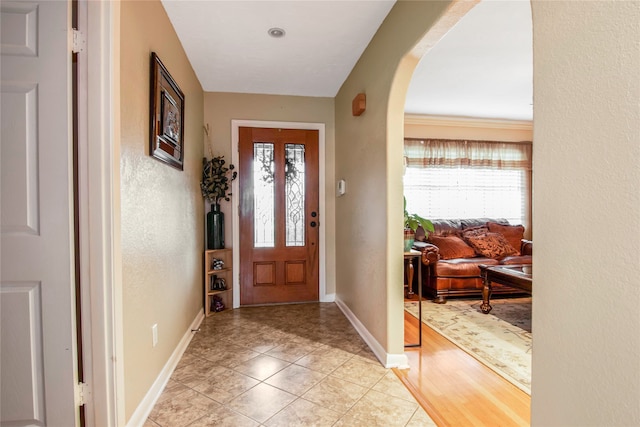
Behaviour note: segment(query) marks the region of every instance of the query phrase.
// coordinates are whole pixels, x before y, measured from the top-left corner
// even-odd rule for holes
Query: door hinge
[[[84,383],[78,383],[76,387],[76,398],[77,406],[83,406],[89,401],[91,392],[89,387],[88,384]]]
[[[86,39],[84,34],[80,31],[76,29],[72,29],[72,52],[75,53],[79,53],[84,51],[86,43]]]

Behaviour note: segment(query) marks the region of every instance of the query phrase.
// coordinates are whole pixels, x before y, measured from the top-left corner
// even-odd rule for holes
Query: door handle
[[[317,212],[313,211],[312,213],[311,211],[311,217],[315,218],[316,216],[317,218]]]
[[[310,224],[311,227],[316,227],[317,225],[316,221],[312,221]]]

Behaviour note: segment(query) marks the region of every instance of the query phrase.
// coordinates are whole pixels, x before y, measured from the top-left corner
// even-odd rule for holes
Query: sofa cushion
[[[452,234],[450,233],[455,232],[461,230],[461,225],[459,219],[436,219],[431,221],[434,226],[434,234],[439,235]]]
[[[450,220],[436,219],[431,221],[434,227],[434,231],[427,234],[431,235],[438,235],[442,236],[451,235],[458,235],[461,229],[460,220]],[[415,236],[415,240],[420,241],[426,241],[425,234],[426,234],[422,226],[418,226]]]
[[[500,218],[473,218],[469,219],[464,219],[460,220],[461,230],[472,228],[480,226],[486,226],[487,222],[491,222],[508,225],[510,223],[506,219]]]
[[[490,232],[493,232],[502,234],[513,248],[517,250],[515,255],[520,255],[521,244],[524,234],[524,226],[520,225],[506,225],[500,224],[493,222],[488,222],[487,226]]]
[[[467,242],[479,255],[490,258],[497,259],[516,254],[516,249],[512,247],[503,235],[499,233],[492,233],[491,232],[478,236],[471,236],[467,238]]]
[[[521,255],[519,256],[508,256],[500,260],[500,264],[510,265],[527,264],[532,264],[532,256],[528,255]]]
[[[440,255],[440,259],[446,260],[458,258],[467,258],[475,256],[475,250],[471,247],[460,238],[454,235],[446,236],[429,235],[428,241],[438,247]]]
[[[481,264],[490,265],[497,265],[498,261],[494,259],[482,257],[476,257],[474,258],[462,258],[447,260],[441,260],[436,263],[434,267],[433,275],[440,277],[480,277],[480,270],[478,266]]]

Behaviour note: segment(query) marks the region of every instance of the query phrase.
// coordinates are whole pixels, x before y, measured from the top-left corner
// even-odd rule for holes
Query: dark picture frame
[[[151,55],[150,92],[150,137],[149,154],[153,157],[178,169],[183,171],[184,151],[184,95],[156,53],[152,51]]]

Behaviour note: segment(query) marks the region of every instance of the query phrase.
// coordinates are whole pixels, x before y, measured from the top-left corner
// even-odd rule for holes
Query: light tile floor
[[[303,304],[243,308],[221,312],[204,320],[200,331],[193,339],[143,427],[218,426],[240,427],[263,426],[269,427],[318,426],[436,426],[391,370],[383,367],[334,303]]]

